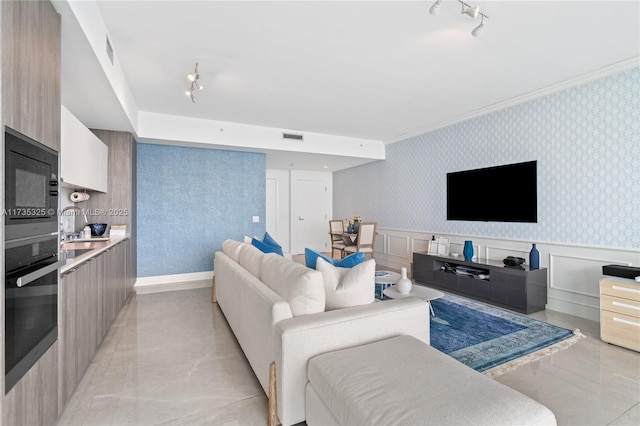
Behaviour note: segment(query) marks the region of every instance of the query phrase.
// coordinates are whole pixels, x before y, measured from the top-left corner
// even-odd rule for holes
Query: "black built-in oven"
[[[38,360],[41,355],[57,340],[58,290],[59,267],[63,264],[58,257],[59,247],[58,224],[58,153],[9,128],[5,128],[5,208],[3,213],[5,234],[4,270],[5,278],[5,393],[11,389]]]
[[[8,392],[37,361],[40,357],[57,339],[58,289],[58,269],[62,263],[58,258],[58,236],[48,236],[32,237],[5,243],[5,392]]]

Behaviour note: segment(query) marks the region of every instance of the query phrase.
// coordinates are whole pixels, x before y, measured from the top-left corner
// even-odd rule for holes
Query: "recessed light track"
[[[203,86],[199,84],[199,79],[200,77],[198,71],[198,64],[196,61],[194,72],[187,74],[187,78],[191,83],[189,88],[185,91],[185,95],[189,97],[193,103],[197,103],[197,99],[194,94],[196,89],[203,90]]]

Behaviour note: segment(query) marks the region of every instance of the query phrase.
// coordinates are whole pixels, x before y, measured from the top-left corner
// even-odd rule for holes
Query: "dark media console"
[[[413,252],[413,278],[418,283],[493,304],[527,314],[545,309],[547,298],[547,268],[531,270],[526,265],[515,267],[505,267],[501,262],[488,260],[466,261],[462,257],[429,255],[425,252]],[[466,274],[468,270],[481,275],[482,279]],[[461,265],[459,273],[451,272]]]

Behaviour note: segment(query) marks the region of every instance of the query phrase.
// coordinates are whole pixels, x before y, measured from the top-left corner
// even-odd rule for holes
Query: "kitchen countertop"
[[[75,242],[71,241],[63,243],[61,247],[61,253],[65,250],[92,249],[90,251],[82,254],[66,261],[65,265],[60,268],[60,273],[64,273],[87,260],[94,257],[110,248],[131,237],[127,235],[128,236],[116,236],[112,237],[107,241],[81,242]]]

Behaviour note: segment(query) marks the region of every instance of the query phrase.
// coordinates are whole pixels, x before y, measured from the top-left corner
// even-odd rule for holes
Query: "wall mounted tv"
[[[447,220],[536,223],[537,223],[537,161],[526,162],[479,169],[447,173]]]

